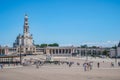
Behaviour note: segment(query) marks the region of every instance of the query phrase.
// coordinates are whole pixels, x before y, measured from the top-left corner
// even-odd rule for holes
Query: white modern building
[[[120,43],[119,41],[118,46],[116,46],[116,49],[110,49],[110,57],[120,57]]]
[[[119,56],[120,58],[120,41],[117,48],[117,56]]]

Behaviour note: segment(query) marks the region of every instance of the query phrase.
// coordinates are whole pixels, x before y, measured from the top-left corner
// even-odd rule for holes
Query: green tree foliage
[[[90,48],[99,48],[97,46],[93,46]]]
[[[115,49],[117,48],[117,47],[116,45],[111,48]]]
[[[54,47],[58,47],[60,45],[58,43],[54,43],[52,44],[48,44],[48,46]]]
[[[109,56],[109,51],[105,50],[102,52],[102,55]]]
[[[81,45],[81,48],[87,48],[89,46],[85,45]]]
[[[39,47],[43,48],[48,46],[53,47],[58,47],[60,45],[58,43],[48,44],[42,43],[44,44],[39,45],[39,44],[34,45],[37,47]]]
[[[34,45],[37,47],[40,47],[40,45],[38,44]]]
[[[48,44],[41,44],[40,47],[42,48],[47,47]]]

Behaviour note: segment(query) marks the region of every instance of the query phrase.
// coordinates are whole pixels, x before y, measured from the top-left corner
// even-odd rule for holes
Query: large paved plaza
[[[55,66],[53,67],[54,66],[48,67],[49,66],[46,66],[42,67],[38,69],[37,69],[34,67],[28,67],[13,69],[4,69],[0,71],[0,80],[120,80],[120,69],[94,69],[91,71],[84,72],[82,69],[83,68],[79,68],[71,67],[72,68],[62,67]]]
[[[84,63],[84,60],[80,59],[81,60],[75,59],[69,59],[69,58],[66,60],[70,60],[76,62],[77,62],[77,61],[81,63],[80,66],[78,66],[74,64],[74,65],[70,67],[66,65],[61,65],[47,64],[42,66],[37,69],[35,65],[23,67],[11,68],[5,68],[1,70],[0,71],[0,80],[120,80],[120,68],[118,67],[111,68],[109,64],[109,62],[105,61],[104,64],[101,60],[100,64],[101,62],[101,67],[98,69],[95,65],[96,65],[96,61],[95,60],[93,65],[94,65],[93,69],[89,71],[84,71],[82,64],[83,61]],[[57,57],[56,59],[58,59]]]

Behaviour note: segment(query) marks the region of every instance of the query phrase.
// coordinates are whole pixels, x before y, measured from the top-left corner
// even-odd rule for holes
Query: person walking
[[[89,63],[90,69],[91,70],[92,70],[93,64],[92,62]]]
[[[97,65],[98,69],[100,67],[100,63],[98,61]]]
[[[77,66],[80,66],[80,64],[81,63],[77,62]]]
[[[87,67],[86,65],[86,69],[88,72],[90,67],[88,62],[86,63]]]
[[[37,60],[36,65],[37,70],[39,67],[39,62]]]
[[[114,63],[112,61],[111,63],[111,67],[114,67]]]
[[[83,65],[84,69],[84,71],[87,71],[87,64],[85,62]]]
[[[0,69],[3,69],[3,64],[0,64]]]
[[[0,69],[2,69],[1,64],[0,65]]]
[[[120,62],[118,62],[118,66],[120,67]]]
[[[1,64],[1,69],[3,69],[3,64]]]

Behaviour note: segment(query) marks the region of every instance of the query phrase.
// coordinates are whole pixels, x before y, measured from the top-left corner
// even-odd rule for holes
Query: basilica
[[[13,43],[13,47],[16,48],[17,52],[21,52],[20,51],[23,53],[30,54],[28,53],[32,54],[30,53],[35,53],[35,46],[34,46],[32,34],[30,34],[29,30],[28,17],[29,16],[25,15],[24,20],[23,33],[23,35],[19,34],[16,38],[15,42]]]

